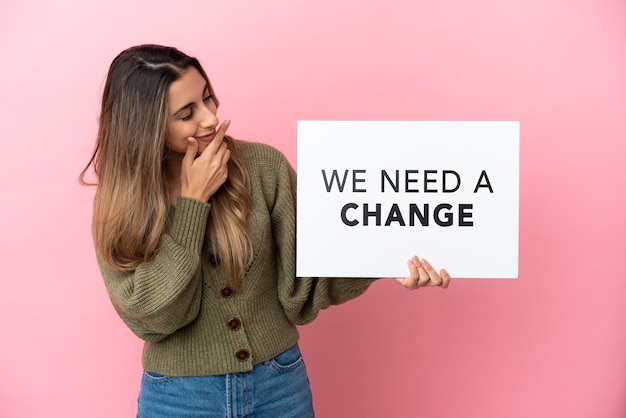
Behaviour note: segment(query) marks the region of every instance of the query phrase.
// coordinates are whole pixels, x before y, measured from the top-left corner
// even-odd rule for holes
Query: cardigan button
[[[239,349],[235,354],[236,358],[241,362],[247,361],[250,357],[250,352],[246,349]]]
[[[232,289],[228,286],[226,286],[222,288],[220,292],[222,297],[225,298],[230,298],[233,294],[234,293]]]
[[[230,318],[227,322],[227,325],[229,329],[234,331],[240,328],[241,324],[241,322],[239,318],[233,317],[234,318]]]

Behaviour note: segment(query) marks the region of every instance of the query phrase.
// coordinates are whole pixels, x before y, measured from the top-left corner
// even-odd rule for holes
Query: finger
[[[229,161],[230,157],[231,154],[229,149],[227,147],[222,158],[222,163],[223,165],[227,165],[228,161]]]
[[[424,269],[426,273],[429,277],[430,281],[428,284],[430,286],[439,286],[442,282],[441,278],[426,259],[422,259],[421,264]]]
[[[409,282],[410,279],[409,278],[405,278],[395,277],[394,280],[396,281],[404,287],[410,290],[414,289],[414,287],[411,287],[410,283]]]
[[[419,266],[419,262],[417,261],[417,257],[413,256],[411,259],[407,260],[407,264],[410,273],[409,278],[414,279],[418,279],[419,277],[419,269],[418,271]]]
[[[422,287],[427,285],[429,283],[430,279],[428,275],[422,265],[421,261],[415,255],[414,259],[416,259],[417,268],[419,277],[418,283],[418,287]]]
[[[229,149],[227,148],[226,148],[223,153],[221,157],[221,170],[223,174],[224,181],[226,181],[228,177],[228,163],[231,154]],[[222,145],[226,146],[226,143]]]
[[[230,151],[226,142],[222,142],[222,143],[219,148],[219,149],[216,153],[216,157],[218,157],[218,161],[219,161],[223,164],[225,164],[228,160],[230,156]]]
[[[449,286],[451,279],[451,278],[449,274],[445,269],[441,269],[440,274],[442,281],[440,285],[439,286],[445,289]]]
[[[226,132],[230,125],[231,121],[229,120],[225,120],[220,126],[218,129],[218,136],[219,134],[222,138],[225,136]]]
[[[405,288],[412,290],[417,288],[418,286],[419,272],[418,274],[417,266],[412,260],[408,260],[407,265],[409,268],[409,273],[410,271],[409,277],[406,277],[399,280]]]
[[[399,278],[394,279],[405,287],[410,290],[416,289],[418,287],[417,283],[418,283],[419,276],[417,264],[411,259],[407,260],[407,264],[410,273],[409,277]]]
[[[190,138],[187,138],[187,149],[183,158],[183,163],[188,166],[192,164],[196,157],[198,149],[198,144],[196,139],[192,137],[188,137]]]
[[[423,287],[427,285],[429,281],[430,280],[426,271],[422,265],[422,261],[420,260],[418,256],[414,255],[411,259],[411,262],[414,264],[417,271],[417,287]]]
[[[213,146],[220,149],[223,144],[224,144],[224,139],[227,130],[230,125],[230,120],[225,120],[219,127],[213,140],[210,145],[216,144]]]
[[[215,135],[204,151],[202,153],[203,157],[206,153],[205,159],[209,159],[213,157],[211,156],[222,154],[219,156],[223,156],[223,152],[225,152],[223,146],[227,146],[224,141],[225,134],[230,124],[230,120],[225,120],[220,126],[215,134]]]

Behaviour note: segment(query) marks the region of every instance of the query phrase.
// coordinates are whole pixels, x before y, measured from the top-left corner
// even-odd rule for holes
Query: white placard
[[[518,278],[519,186],[519,121],[298,121],[297,276],[304,277],[402,277],[409,275],[406,260],[414,254],[427,259],[437,269],[444,267],[456,278]]]

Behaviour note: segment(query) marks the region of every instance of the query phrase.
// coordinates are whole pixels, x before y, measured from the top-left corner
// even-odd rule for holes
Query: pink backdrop
[[[619,418],[626,416],[626,279],[623,266],[626,243],[624,180],[626,175],[626,8],[624,0],[518,0],[365,1],[361,0],[169,1],[66,1],[4,0],[0,6],[0,185],[3,196],[0,220],[0,355],[0,417],[134,417],[140,370],[140,343],[113,313],[97,270],[89,230],[93,189],[78,186],[76,178],[92,149],[102,85],[108,64],[121,49],[145,41],[175,45],[201,59],[221,96],[221,117],[232,119],[231,134],[276,145],[295,163],[297,119],[459,120],[521,120],[520,280],[455,280],[450,289],[409,292],[390,281],[378,282],[361,299],[322,313],[317,321],[302,329],[302,347],[309,370],[319,417],[524,418],[528,417]]]

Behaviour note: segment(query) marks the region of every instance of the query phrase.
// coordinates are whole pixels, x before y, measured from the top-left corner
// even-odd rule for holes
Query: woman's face
[[[181,77],[170,85],[167,94],[167,126],[165,142],[166,147],[171,153],[184,154],[187,149],[187,137],[195,137],[198,143],[198,153],[202,152],[212,140],[216,133],[219,121],[216,115],[217,111],[217,106],[210,92],[208,84],[201,74],[193,67],[189,67]]]

